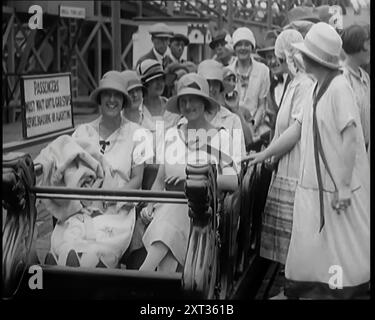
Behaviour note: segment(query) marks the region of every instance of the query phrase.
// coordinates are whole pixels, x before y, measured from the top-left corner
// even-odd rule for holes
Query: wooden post
[[[117,1],[111,0],[111,5],[112,27],[112,66],[113,70],[117,70],[120,71],[121,69],[121,23],[120,25],[121,8],[120,1]]]
[[[267,22],[268,30],[271,30],[272,26],[272,0],[268,0],[267,7]]]
[[[218,30],[221,30],[223,27],[223,22],[222,13],[221,4],[220,0],[214,0],[214,5],[216,10],[219,14],[218,13],[218,18],[217,22]]]
[[[102,75],[102,30],[100,27],[97,32],[96,42],[95,59],[95,79],[97,82],[98,85]],[[97,7],[97,13],[98,17],[102,17],[101,8],[101,2]]]
[[[227,5],[228,23],[228,30],[231,35],[233,32],[233,0],[229,0],[227,1]]]
[[[138,17],[142,17],[143,15],[143,5],[142,1],[137,1],[138,7]]]

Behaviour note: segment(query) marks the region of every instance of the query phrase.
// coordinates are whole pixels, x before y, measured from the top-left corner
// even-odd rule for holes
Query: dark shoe
[[[57,262],[55,258],[52,253],[48,252],[45,258],[45,264],[48,265],[57,265]]]
[[[75,267],[80,267],[80,264],[78,256],[75,250],[74,251],[73,249],[69,251],[66,262],[66,266]]]

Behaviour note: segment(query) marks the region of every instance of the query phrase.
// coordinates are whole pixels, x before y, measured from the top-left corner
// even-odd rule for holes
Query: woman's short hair
[[[305,65],[308,64],[312,67],[317,68],[324,68],[324,66],[319,63],[308,56],[302,52],[301,52],[303,59]]]
[[[354,54],[364,50],[364,43],[370,38],[369,31],[366,27],[358,25],[351,25],[343,30],[341,34],[341,37],[343,42],[342,47],[346,54]]]

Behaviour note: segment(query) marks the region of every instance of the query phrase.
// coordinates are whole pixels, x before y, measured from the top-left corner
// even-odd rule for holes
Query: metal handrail
[[[82,200],[103,201],[135,202],[148,202],[171,203],[187,204],[187,200],[184,192],[170,191],[135,190],[115,190],[92,188],[78,188],[56,187],[31,187],[29,191],[34,192],[37,198],[51,199],[49,198],[60,199]]]

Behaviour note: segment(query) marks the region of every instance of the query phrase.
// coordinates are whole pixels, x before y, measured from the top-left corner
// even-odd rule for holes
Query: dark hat
[[[212,39],[212,40],[209,44],[210,47],[213,51],[217,43],[222,41],[226,43],[227,43],[225,39],[227,34],[226,33],[225,31],[219,31]]]
[[[170,42],[175,41],[183,41],[186,47],[190,43],[188,37],[183,34],[177,33],[176,32],[170,40]]]

